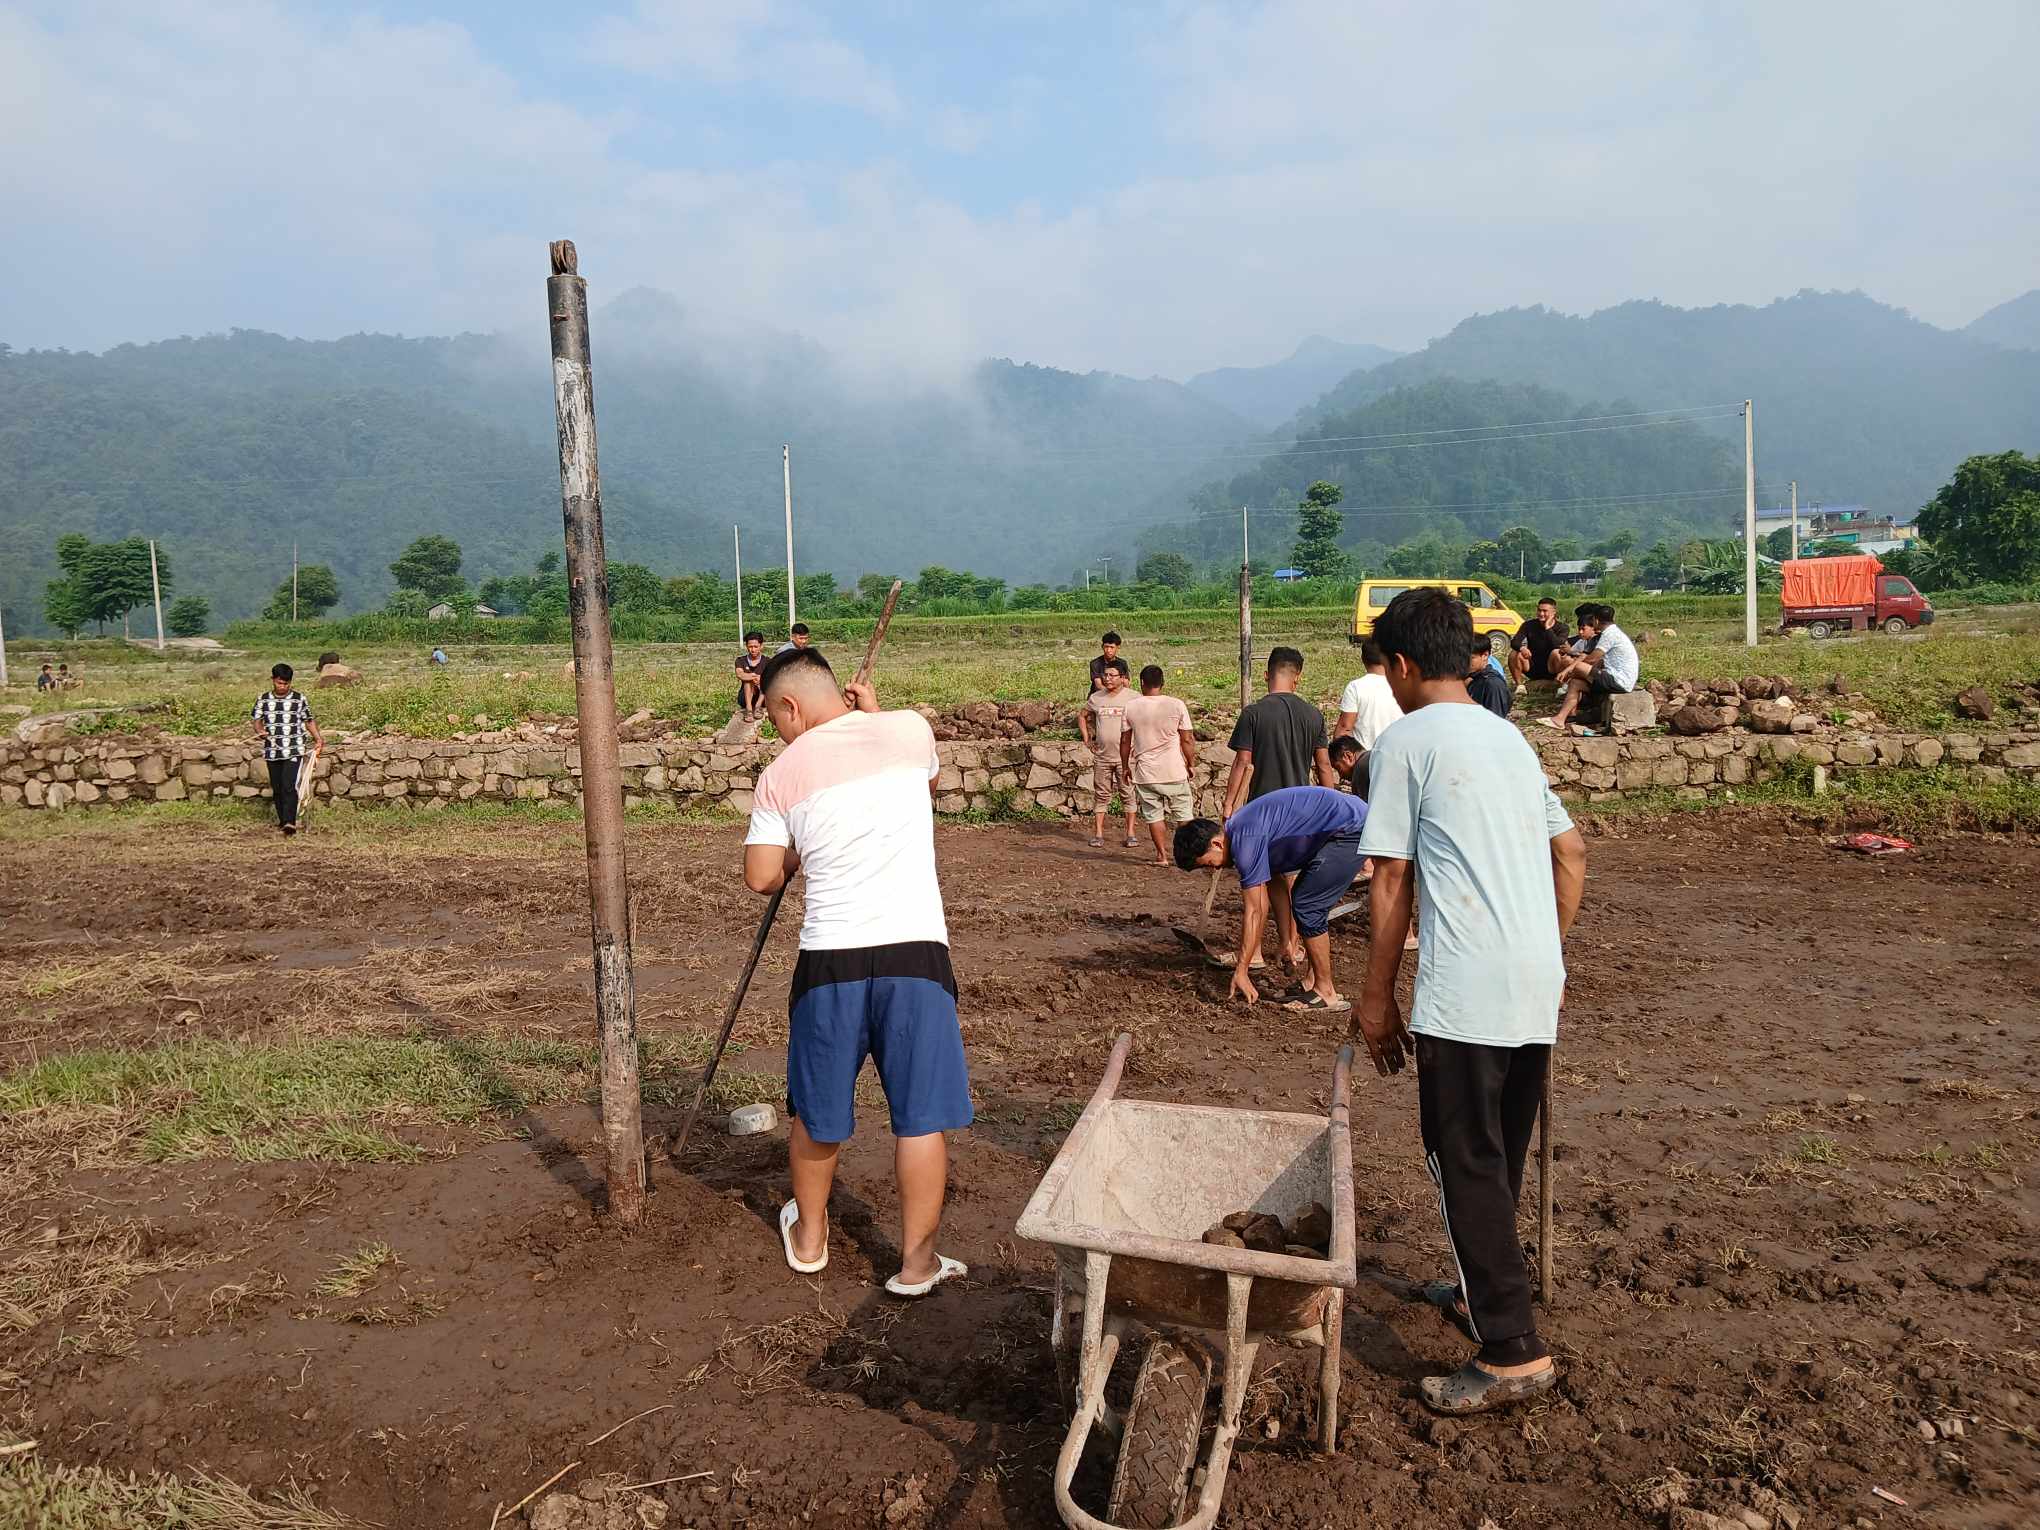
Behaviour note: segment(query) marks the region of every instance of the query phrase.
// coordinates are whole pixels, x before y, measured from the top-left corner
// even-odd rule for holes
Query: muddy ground
[[[677,1524],[1051,1526],[1049,1471],[1062,1426],[1047,1338],[1051,1261],[1012,1225],[1121,1028],[1137,1037],[1126,1092],[1188,1102],[1321,1110],[1342,1025],[1270,1008],[1236,1009],[1167,928],[1197,911],[1202,885],[1046,826],[942,829],[940,851],[980,1120],[955,1140],[947,1249],[971,1263],[969,1282],[910,1308],[882,1296],[897,1236],[882,1106],[866,1111],[836,1197],[832,1265],[816,1279],[785,1270],[770,1219],[784,1192],[785,1131],[654,1160],[649,1225],[626,1236],[601,1215],[594,1116],[576,1104],[460,1127],[399,1124],[433,1153],[418,1164],[203,1161],[12,1176],[0,1258],[111,1225],[140,1230],[140,1254],[175,1253],[120,1295],[120,1343],[76,1343],[76,1315],[0,1326],[0,1408],[50,1459],[304,1484],[325,1505],[388,1526],[482,1525],[554,1472],[659,1486]],[[1313,1355],[1266,1351],[1223,1522],[1259,1526],[1661,1526],[1678,1500],[1718,1513],[1778,1496],[1812,1524],[2031,1525],[2040,1513],[2040,1275],[2035,1158],[2040,1142],[2040,846],[1954,837],[1906,858],[1863,860],[1770,817],[1694,815],[1596,828],[1557,1069],[1559,1298],[1546,1320],[1566,1372],[1557,1394],[1520,1413],[1440,1426],[1414,1400],[1416,1378],[1460,1363],[1463,1341],[1406,1293],[1447,1257],[1417,1150],[1413,1080],[1358,1076],[1353,1120],[1362,1275],[1345,1327],[1342,1447],[1330,1461],[1312,1455]],[[589,1017],[584,861],[573,823],[307,836],[287,849],[255,824],[0,841],[6,1068],[88,1046],[347,1028],[352,993],[376,1023],[581,1037]],[[736,828],[632,826],[641,1009],[648,1033],[711,1033],[759,908],[735,886]],[[738,1033],[744,1069],[777,1069],[797,907],[790,905]],[[379,1240],[397,1255],[351,1314],[314,1289],[341,1256]],[[54,1001],[23,996],[39,972],[111,958],[164,981],[73,986]],[[1363,935],[1336,939],[1341,975],[1357,975]]]

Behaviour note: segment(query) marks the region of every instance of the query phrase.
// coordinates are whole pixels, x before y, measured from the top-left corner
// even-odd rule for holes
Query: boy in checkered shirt
[[[279,662],[272,667],[271,690],[257,699],[251,712],[257,735],[262,741],[279,825],[286,836],[295,835],[299,808],[298,778],[308,736],[314,747],[322,747],[322,737],[306,698],[292,687],[293,667]]]

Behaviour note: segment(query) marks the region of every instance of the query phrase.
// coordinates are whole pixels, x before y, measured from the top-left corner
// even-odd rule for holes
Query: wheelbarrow
[[[1320,1346],[1318,1450],[1335,1450],[1343,1296],[1356,1282],[1349,1102],[1352,1047],[1342,1047],[1335,1061],[1329,1117],[1115,1099],[1132,1038],[1120,1035],[1100,1083],[1017,1222],[1019,1236],[1053,1246],[1057,1265],[1052,1340],[1066,1399],[1073,1394],[1072,1415],[1054,1472],[1055,1505],[1071,1530],[1207,1530],[1216,1522],[1252,1366],[1261,1343],[1271,1341]],[[1315,1200],[1332,1211],[1329,1258],[1306,1257],[1205,1244],[1202,1233],[1231,1212],[1249,1210],[1290,1219]],[[1119,1442],[1108,1520],[1077,1507],[1070,1486],[1091,1430],[1101,1426]],[[1104,1388],[1132,1322],[1153,1330],[1124,1416],[1106,1401]],[[1206,1345],[1184,1333],[1219,1339],[1223,1363],[1221,1400],[1194,1512],[1185,1519],[1202,1433],[1210,1366]]]

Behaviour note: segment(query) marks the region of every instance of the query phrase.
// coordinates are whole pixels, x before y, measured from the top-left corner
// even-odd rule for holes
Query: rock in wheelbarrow
[[[1245,1249],[1247,1245],[1240,1234],[1221,1225],[1208,1229],[1202,1236],[1202,1242],[1209,1245],[1241,1249]]]
[[[1290,1231],[1293,1242],[1311,1246],[1320,1251],[1328,1249],[1332,1230],[1331,1210],[1321,1203],[1313,1202],[1298,1213]]]

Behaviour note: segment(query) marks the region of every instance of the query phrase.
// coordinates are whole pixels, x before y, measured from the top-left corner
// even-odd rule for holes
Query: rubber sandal
[[[897,1274],[885,1282],[885,1290],[896,1298],[915,1299],[926,1296],[943,1282],[968,1275],[968,1267],[959,1260],[938,1254],[938,1267],[936,1272],[924,1281],[912,1284],[904,1283]]]
[[[1102,847],[1105,841],[1100,837],[1090,837],[1087,843],[1092,847]]]
[[[1237,951],[1228,950],[1223,952],[1208,953],[1206,959],[1208,964],[1214,968],[1227,969],[1235,967],[1237,963]],[[1250,964],[1250,971],[1258,972],[1266,970],[1265,958],[1256,958]]]
[[[1555,1363],[1536,1373],[1515,1377],[1496,1376],[1471,1362],[1449,1376],[1424,1377],[1419,1384],[1420,1397],[1425,1406],[1437,1413],[1459,1415],[1488,1411],[1532,1398],[1550,1390],[1558,1379],[1558,1369]]]
[[[785,1258],[788,1265],[794,1272],[804,1274],[818,1273],[826,1268],[829,1258],[826,1242],[826,1221],[824,1250],[819,1259],[810,1262],[798,1259],[794,1251],[792,1241],[792,1229],[799,1219],[798,1201],[790,1198],[782,1207],[779,1217],[779,1226]]]
[[[1352,1007],[1350,1001],[1342,996],[1335,1002],[1328,1001],[1314,991],[1307,991],[1302,996],[1287,1001],[1284,1007],[1295,1010],[1322,1011],[1336,1013],[1349,1012]]]
[[[1424,1283],[1414,1292],[1417,1297],[1436,1308],[1470,1341],[1478,1342],[1468,1313],[1460,1308],[1460,1288],[1456,1282],[1442,1279]]]

